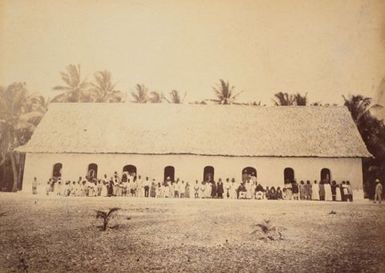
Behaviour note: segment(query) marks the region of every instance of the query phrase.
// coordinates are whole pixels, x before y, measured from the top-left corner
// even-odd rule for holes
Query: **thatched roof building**
[[[339,181],[350,180],[355,190],[362,192],[362,158],[370,156],[347,109],[343,107],[302,107],[263,107],[232,105],[226,106],[208,105],[140,104],[52,104],[27,145],[20,147],[19,151],[26,152],[26,159],[23,189],[30,190],[29,184],[35,177],[46,182],[51,176],[72,180],[91,174],[95,177],[110,176],[114,171],[134,173],[153,178],[157,181],[164,181],[167,177],[189,181],[225,178],[243,179],[245,173],[254,173],[261,184],[268,186],[283,186],[284,182],[298,180]]]
[[[67,103],[65,104],[51,104],[49,110],[36,130],[28,144],[18,150],[29,153],[76,153],[143,154],[181,154],[202,155],[276,157],[366,157],[370,156],[346,107],[318,107],[314,106],[302,107],[274,107],[198,105],[142,104],[75,104]]]

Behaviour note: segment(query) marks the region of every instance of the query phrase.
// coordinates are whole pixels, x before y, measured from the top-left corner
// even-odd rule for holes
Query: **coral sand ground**
[[[347,203],[304,201],[211,200],[177,199],[112,198],[60,198],[25,196],[20,194],[0,193],[0,212],[6,212],[5,216],[0,216],[0,272],[20,272],[24,269],[32,272],[216,272],[385,272],[385,204],[379,205],[366,201]],[[107,231],[100,231],[101,220],[95,218],[97,209],[107,210],[113,207],[121,208],[111,220]],[[255,225],[269,219],[272,230],[281,233],[272,240]]]

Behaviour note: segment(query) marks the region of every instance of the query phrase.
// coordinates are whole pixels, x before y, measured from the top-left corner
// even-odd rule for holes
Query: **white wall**
[[[40,183],[45,184],[52,174],[53,165],[58,162],[63,163],[62,176],[63,180],[77,180],[79,176],[85,177],[89,163],[98,163],[98,178],[106,173],[110,177],[115,170],[121,173],[123,166],[129,164],[137,166],[137,173],[143,177],[147,176],[163,181],[164,168],[168,165],[175,166],[175,177],[190,182],[203,179],[203,168],[208,165],[215,167],[215,181],[219,178],[234,178],[240,182],[242,169],[249,166],[257,169],[257,176],[258,182],[265,186],[283,186],[283,168],[290,167],[294,169],[297,181],[303,180],[320,181],[320,172],[322,168],[329,168],[331,172],[331,179],[336,181],[349,180],[355,190],[362,190],[362,172],[361,159],[357,158],[309,158],[245,157],[204,156],[186,155],[137,155],[115,154],[27,154],[23,183],[23,191],[31,193],[31,184],[33,177],[37,177]]]

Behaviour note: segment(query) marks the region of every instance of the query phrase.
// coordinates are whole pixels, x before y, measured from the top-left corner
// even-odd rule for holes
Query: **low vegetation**
[[[101,226],[101,230],[104,231],[106,231],[107,228],[110,220],[117,211],[121,209],[116,207],[114,208],[112,208],[107,212],[99,210],[96,211],[96,218],[98,219],[102,219],[103,221],[103,225]]]
[[[38,197],[38,203],[34,205],[35,198],[0,192],[0,206],[2,210],[12,212],[0,220],[0,272],[22,272],[25,263],[29,272],[49,273],[54,272],[104,272],[110,273],[123,272],[205,272],[275,272],[383,272],[385,256],[385,238],[382,233],[385,222],[385,211],[383,205],[357,201],[350,203],[295,201],[258,201],[224,200],[220,203],[215,200],[148,199],[98,198],[62,198]],[[102,218],[95,219],[95,211],[101,207],[108,208],[120,207],[106,227],[108,231],[118,223],[120,225],[111,232],[95,232]],[[131,216],[130,225],[125,225]],[[328,214],[332,211],[338,211],[333,215]],[[19,256],[21,249],[25,254]],[[106,213],[110,210],[100,210]]]

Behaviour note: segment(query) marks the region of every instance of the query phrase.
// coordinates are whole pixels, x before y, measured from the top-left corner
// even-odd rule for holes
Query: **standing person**
[[[108,182],[106,182],[103,178],[102,183],[102,187],[101,196],[106,197],[108,196],[108,186],[107,188]]]
[[[110,197],[114,195],[114,190],[113,192],[114,186],[113,177],[111,177],[109,182],[108,185],[107,191],[108,197]]]
[[[231,181],[230,197],[232,199],[237,199],[238,188],[238,184],[236,183],[235,178],[232,178]]]
[[[293,199],[295,200],[299,200],[299,191],[298,184],[295,179],[292,184]]]
[[[301,180],[299,185],[300,199],[301,200],[305,200],[306,198],[306,191],[304,181]]]
[[[130,176],[134,178],[132,178],[131,191],[133,197],[137,197],[138,195],[138,185],[136,181],[135,176]]]
[[[100,179],[98,179],[97,192],[97,196],[101,196],[102,191],[103,187],[103,185]]]
[[[322,181],[320,181],[319,186],[319,196],[321,201],[324,201],[325,199],[325,191],[324,182]]]
[[[327,180],[324,184],[325,194],[325,200],[327,201],[331,201],[332,199],[332,195],[330,182],[328,181]]]
[[[186,186],[183,179],[179,186],[179,197],[181,198],[185,198],[185,188]]]
[[[144,183],[144,197],[149,197],[149,192],[150,184],[149,177],[146,177]]]
[[[179,194],[179,189],[180,187],[179,182],[179,178],[177,178],[176,182],[175,180],[174,189],[174,198],[178,198],[180,197]]]
[[[213,181],[211,183],[211,198],[216,198],[217,196],[217,188],[216,183],[217,182]]]
[[[341,196],[341,200],[343,201],[347,201],[347,191],[346,182],[344,181],[343,180],[340,186]]]
[[[265,197],[267,200],[271,199],[270,196],[270,190],[269,186],[266,186],[265,191]]]
[[[198,180],[196,180],[194,187],[194,198],[199,198],[199,191],[200,187],[199,186]]]
[[[381,184],[379,179],[378,178],[374,181],[376,182],[375,191],[374,203],[376,203],[377,199],[380,205],[382,201],[382,196],[383,188],[382,184]]]
[[[278,200],[284,199],[283,198],[283,196],[282,191],[280,187],[277,187],[276,195],[277,199]]]
[[[32,194],[35,195],[38,193],[37,188],[38,186],[37,179],[35,176],[32,182]]]
[[[293,192],[292,188],[292,184],[288,179],[287,182],[285,184],[286,194],[286,198],[287,200],[291,200],[292,198]]]
[[[56,195],[58,196],[62,196],[63,194],[63,190],[62,183],[61,179],[59,179],[56,186]]]
[[[210,198],[211,196],[212,189],[211,187],[211,183],[208,181],[206,181],[205,188],[205,198]]]
[[[223,198],[224,188],[223,183],[221,179],[222,178],[219,178],[217,188],[217,194],[218,198],[222,199]]]
[[[331,185],[331,189],[332,199],[334,201],[336,201],[337,190],[337,186],[336,181],[333,180]]]
[[[170,183],[169,185],[167,178],[165,182],[164,181],[163,194],[164,198],[169,198],[170,196]]]
[[[273,185],[270,189],[270,193],[269,196],[270,194],[270,199],[272,200],[276,200],[277,198],[277,194],[276,190],[274,186]]]
[[[163,188],[162,183],[159,182],[157,185],[156,190],[156,197],[158,198],[162,198],[164,196],[163,192]]]
[[[188,181],[187,180],[185,187],[185,198],[192,198],[192,196],[190,196],[190,185]]]
[[[306,199],[308,200],[312,200],[312,185],[309,180],[307,180],[306,185]]]
[[[206,187],[205,182],[202,181],[200,187],[200,198],[205,198],[206,196],[206,191],[205,193]]]
[[[314,184],[312,186],[312,200],[320,200],[319,190],[319,186],[316,180],[314,180]]]
[[[337,183],[336,186],[336,201],[342,201],[341,194],[341,185]]]
[[[224,187],[225,192],[224,192],[226,200],[227,199],[229,199],[231,194],[230,195],[231,188],[231,184],[229,178],[226,178],[226,181]]]
[[[156,196],[156,186],[155,179],[153,179],[153,180],[150,187],[150,197],[151,197],[155,198]]]
[[[138,197],[144,197],[144,187],[143,182],[141,178],[141,175],[138,175],[136,180],[137,186],[137,193]]]
[[[348,181],[346,182],[348,195],[347,197],[350,202],[353,202],[353,191],[351,186],[350,181]]]

